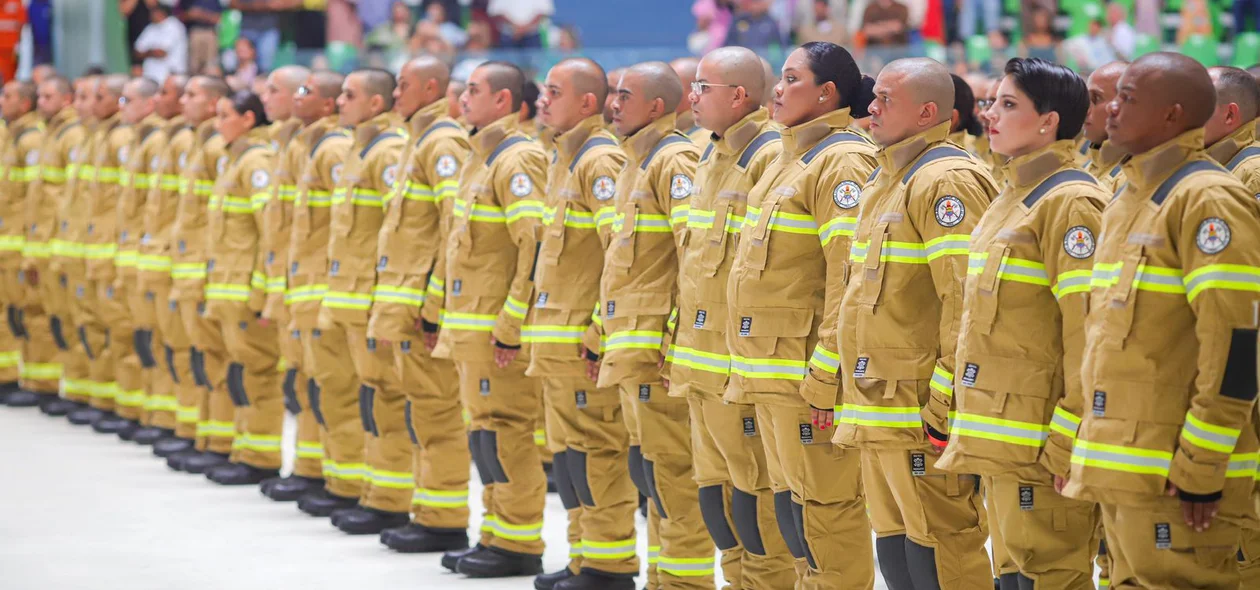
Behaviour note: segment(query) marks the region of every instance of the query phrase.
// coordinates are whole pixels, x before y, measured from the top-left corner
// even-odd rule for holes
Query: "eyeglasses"
[[[982,110],[988,108],[996,101],[988,99],[976,99],[976,106]]]
[[[130,101],[126,96],[122,96],[118,99],[118,103],[120,107],[125,107]]]
[[[692,93],[699,95],[703,94],[708,88],[713,87],[738,88],[740,85],[726,84],[716,84],[704,82],[692,82],[690,86]]]
[[[295,93],[295,96],[300,97],[304,97],[309,95],[313,93],[312,89],[308,85],[303,85],[298,88]]]

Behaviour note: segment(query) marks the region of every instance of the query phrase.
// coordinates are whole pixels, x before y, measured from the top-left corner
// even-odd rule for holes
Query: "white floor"
[[[361,590],[458,588],[462,590],[532,589],[530,578],[471,581],[441,568],[435,555],[401,555],[388,550],[373,536],[351,536],[340,533],[325,520],[301,514],[294,505],[273,502],[260,495],[256,487],[222,488],[200,477],[171,471],[149,449],[42,415],[36,409],[0,409],[0,521],[0,590]],[[545,539],[549,545],[544,564],[548,572],[558,569],[566,563],[565,514],[557,495],[547,496]],[[640,518],[640,556],[645,555],[646,545]],[[292,423],[286,425],[286,439],[292,436]],[[469,496],[478,503],[479,489]]]

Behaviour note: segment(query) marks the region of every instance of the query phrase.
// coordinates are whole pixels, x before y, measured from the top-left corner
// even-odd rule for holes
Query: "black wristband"
[[[421,327],[424,332],[429,333],[434,333],[438,331],[440,326],[438,324],[429,322],[427,320],[421,319]]]
[[[585,359],[591,362],[599,362],[602,356],[594,352],[587,348],[584,348],[584,355]]]
[[[521,349],[521,345],[508,345],[501,342],[495,339],[494,343],[495,347],[502,349],[511,350],[517,350]]]
[[[1186,502],[1197,503],[1210,503],[1219,501],[1223,495],[1222,491],[1206,494],[1194,494],[1178,489],[1178,495],[1179,499]]]

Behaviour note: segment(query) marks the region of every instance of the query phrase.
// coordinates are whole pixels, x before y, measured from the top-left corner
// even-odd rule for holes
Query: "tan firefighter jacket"
[[[241,321],[261,314],[266,294],[266,281],[263,271],[263,254],[260,246],[263,222],[263,211],[271,197],[271,174],[274,169],[275,153],[271,148],[269,128],[256,128],[227,145],[228,162],[225,169],[217,178],[208,203],[206,234],[207,280],[205,290],[206,316],[224,323]]]
[[[166,136],[160,130],[167,121],[156,115],[150,115],[132,127],[131,142],[125,147],[126,157],[122,163],[119,182],[121,187],[117,208],[116,224],[118,247],[114,260],[117,272],[116,283],[133,285],[137,278],[139,251],[144,231],[144,215],[148,194],[160,181],[161,154],[166,150]]]
[[[0,268],[4,268],[6,277],[3,291],[14,297],[6,297],[7,303],[19,303],[20,297],[16,283],[17,275],[15,271],[23,265],[23,248],[30,230],[30,223],[27,218],[28,206],[28,189],[39,174],[39,159],[46,132],[46,126],[37,111],[31,111],[8,124],[7,140],[0,148],[0,233]]]
[[[310,145],[306,161],[299,175],[288,252],[289,264],[285,300],[290,316],[289,330],[310,330],[316,328],[323,298],[328,288],[328,248],[333,190],[341,180],[345,162],[349,155],[354,141],[350,132],[337,126],[336,115],[321,120],[305,128],[299,136],[301,141]]]
[[[305,162],[309,147],[299,141],[299,133],[302,129],[301,119],[292,118],[285,121],[273,123],[269,128],[269,137],[271,149],[274,155],[274,168],[270,173],[270,185],[267,190],[268,198],[262,212],[262,223],[259,247],[262,258],[262,271],[265,277],[265,300],[261,317],[277,320],[282,325],[287,324],[287,310],[284,305],[284,297],[287,286],[288,249],[293,207],[297,191],[297,176],[300,172],[301,165]]]
[[[1209,155],[1243,183],[1255,195],[1260,199],[1260,149],[1260,145],[1256,139],[1256,126],[1251,123],[1246,123],[1234,133],[1217,142],[1206,150]]]
[[[122,122],[118,113],[102,123],[97,131],[99,139],[93,146],[91,158],[92,168],[82,205],[87,209],[87,224],[84,236],[84,254],[87,276],[90,280],[112,282],[116,275],[114,259],[117,253],[117,210],[122,191],[122,174],[135,131],[134,127]]]
[[[170,231],[172,265],[170,274],[173,281],[170,297],[172,301],[199,302],[204,300],[206,276],[206,232],[208,205],[217,177],[226,170],[228,159],[225,142],[214,130],[214,120],[210,119],[197,126],[193,141],[193,148],[186,161],[180,167],[179,194],[174,221]]]
[[[186,164],[196,130],[180,115],[166,122],[161,132],[163,148],[150,163],[152,185],[143,201],[142,231],[136,263],[138,288],[147,292],[162,290],[171,283],[170,231],[174,221],[179,195],[179,186],[182,163]]]
[[[1088,158],[1082,167],[1097,179],[1102,187],[1113,195],[1124,184],[1125,180],[1122,164],[1127,158],[1127,154],[1107,140],[1099,148],[1090,148],[1088,152]]]

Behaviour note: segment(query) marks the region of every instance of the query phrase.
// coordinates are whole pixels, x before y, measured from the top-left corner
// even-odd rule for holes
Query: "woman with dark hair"
[[[1094,178],[1076,166],[1074,146],[1088,107],[1086,84],[1072,70],[1037,58],[1018,58],[1008,61],[994,102],[987,110],[991,150],[1005,157],[1003,191],[991,204],[971,238],[969,272],[962,299],[964,308],[956,358],[962,372],[953,394],[957,409],[946,448],[936,466],[953,472],[981,474],[996,521],[990,523],[1019,571],[1002,575],[1002,589],[1038,587],[1071,590],[1094,588],[1092,557],[1097,519],[1096,504],[1060,496],[1064,478],[1068,473],[1076,430],[1084,410],[1081,370],[1091,268],[1104,205],[1110,197]]]
[[[783,126],[781,152],[751,191],[728,285],[728,339],[732,363],[727,399],[755,406],[756,420],[766,452],[779,527],[793,556],[806,559],[801,588],[867,588],[873,586],[874,560],[860,474],[859,452],[827,445],[838,388],[837,316],[862,187],[875,167],[875,145],[849,129],[854,117],[866,117],[874,81],[863,76],[848,50],[828,42],[810,42],[791,52],[782,68],[782,78],[774,89],[774,119]]]
[[[274,156],[266,129],[269,122],[260,98],[250,91],[240,91],[218,101],[215,128],[226,143],[226,155],[220,158],[218,178],[208,203],[207,250],[206,317],[219,323],[230,363],[227,372],[227,389],[235,407],[235,420],[238,430],[229,461],[207,471],[207,478],[222,485],[252,485],[278,475],[280,464],[280,437],[284,413],[280,382],[278,340],[274,325],[263,326],[258,319],[265,300],[265,282],[259,268],[262,209],[269,198]]]
[[[954,84],[954,103],[949,140],[970,152],[975,153],[975,141],[983,132],[982,125],[975,111],[975,98],[972,90],[967,82],[957,75],[951,74]]]

